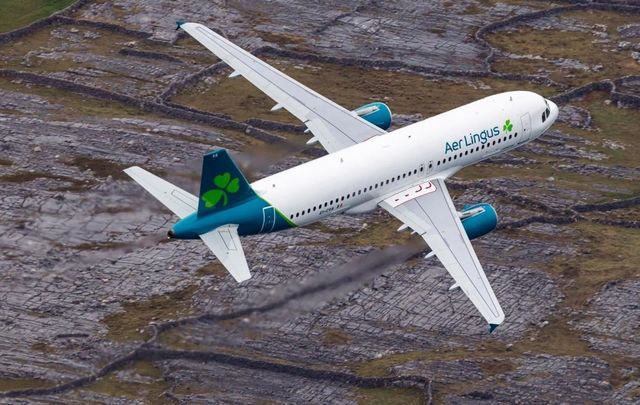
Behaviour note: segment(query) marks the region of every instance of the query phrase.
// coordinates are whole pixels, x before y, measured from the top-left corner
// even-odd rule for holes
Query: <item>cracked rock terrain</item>
[[[596,402],[630,404],[640,402],[640,270],[640,142],[638,138],[640,98],[640,7],[631,2],[461,1],[424,2],[194,1],[79,0],[60,13],[0,37],[0,361],[0,403],[478,403]],[[222,64],[204,48],[174,29],[178,18],[206,24],[298,80],[349,109],[378,99],[390,105],[397,128],[499,91],[529,89],[556,101],[561,109],[559,120],[546,135],[518,149],[465,169],[448,181],[456,206],[484,201],[495,205],[500,218],[498,229],[473,243],[507,318],[491,336],[485,323],[460,290],[448,291],[453,281],[436,259],[422,259],[428,249],[419,238],[396,230],[401,224],[381,210],[357,216],[336,216],[309,227],[244,238],[243,244],[254,278],[238,286],[200,241],[167,241],[166,232],[177,219],[121,171],[137,164],[196,194],[202,155],[217,147],[229,148],[253,180],[325,154],[319,146],[308,147],[302,125],[284,111],[270,112],[273,102]]]

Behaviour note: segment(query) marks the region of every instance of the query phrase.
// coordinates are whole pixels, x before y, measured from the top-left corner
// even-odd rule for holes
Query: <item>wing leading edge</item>
[[[420,234],[459,286],[491,326],[491,330],[504,321],[504,314],[462,225],[445,185],[443,179],[435,179],[389,197],[380,203],[382,207]]]
[[[277,103],[274,109],[284,107],[306,125],[327,151],[331,153],[364,141],[374,136],[380,135],[386,132],[298,82],[204,26],[196,23],[180,23],[179,26],[218,57],[234,69],[234,76],[239,74],[243,76]]]

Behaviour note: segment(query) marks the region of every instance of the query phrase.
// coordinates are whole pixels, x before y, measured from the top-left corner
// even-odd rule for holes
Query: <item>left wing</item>
[[[379,204],[393,215],[405,223],[422,236],[461,289],[469,298],[489,324],[491,330],[504,321],[504,314],[490,285],[468,238],[444,183],[443,179],[434,179],[387,198]]]
[[[180,27],[235,70],[233,76],[240,74],[278,103],[273,110],[283,107],[304,123],[311,131],[327,151],[331,153],[364,141],[373,137],[387,132],[363,119],[284,74],[201,24],[193,23],[178,23]]]

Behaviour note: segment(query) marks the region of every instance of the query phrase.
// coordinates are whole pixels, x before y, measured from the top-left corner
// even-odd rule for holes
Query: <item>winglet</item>
[[[497,324],[489,324],[489,333],[492,333],[499,325]]]
[[[181,27],[186,21],[182,19],[180,19],[176,21],[176,30],[179,30]]]

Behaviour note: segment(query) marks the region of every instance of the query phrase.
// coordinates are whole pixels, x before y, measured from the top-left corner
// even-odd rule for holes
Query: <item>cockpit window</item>
[[[548,103],[546,99],[543,99],[546,106],[546,109],[543,111],[542,116],[542,122],[544,123],[549,116],[550,114],[550,109]]]

